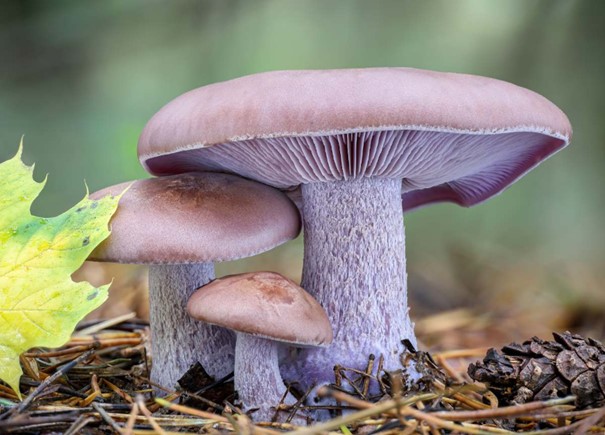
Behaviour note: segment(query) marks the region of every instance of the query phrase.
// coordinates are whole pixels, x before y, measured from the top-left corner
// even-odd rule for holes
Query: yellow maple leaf
[[[0,378],[7,383],[19,394],[19,381],[22,371],[19,362],[19,355],[32,347],[58,347],[67,342],[78,321],[106,300],[108,285],[96,288],[86,282],[73,282],[70,275],[80,267],[93,249],[109,235],[108,222],[116,209],[119,197],[108,197],[95,201],[88,199],[88,195],[71,209],[60,215],[52,218],[35,217],[30,213],[31,204],[44,187],[45,182],[37,183],[33,178],[33,167],[26,166],[21,159],[22,143],[15,157],[0,164]]]

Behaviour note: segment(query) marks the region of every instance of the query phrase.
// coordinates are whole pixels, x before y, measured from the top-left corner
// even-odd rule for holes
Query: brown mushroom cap
[[[90,260],[127,263],[164,264],[177,264],[226,261],[251,256],[270,249],[296,237],[300,231],[300,216],[295,206],[282,192],[270,187],[232,175],[215,173],[190,173],[173,176],[135,181],[121,198],[118,209],[111,221],[111,235],[91,255]],[[92,199],[121,193],[130,183],[123,183],[91,194]]]
[[[148,122],[139,141],[139,159],[152,174],[164,175],[195,170],[210,170],[235,173],[280,188],[291,188],[299,184],[369,177],[402,178],[405,210],[438,201],[451,201],[466,206],[474,205],[500,192],[543,160],[569,143],[571,127],[565,114],[547,99],[534,92],[500,80],[464,74],[445,73],[405,68],[369,68],[363,69],[312,71],[280,71],[257,74],[202,87],[181,95],[165,106]]]
[[[274,340],[306,346],[326,346],[332,341],[332,330],[326,313],[316,300],[294,282],[276,273],[270,272],[254,272],[237,275],[233,275],[218,279],[197,290],[191,297],[187,306],[188,313],[195,319],[241,332]]]

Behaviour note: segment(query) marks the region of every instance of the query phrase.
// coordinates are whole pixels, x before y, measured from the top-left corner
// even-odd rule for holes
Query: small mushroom
[[[416,341],[408,309],[403,211],[444,200],[471,207],[498,194],[547,158],[568,145],[572,129],[564,113],[545,98],[529,90],[502,81],[484,77],[404,68],[370,68],[345,70],[279,71],[257,74],[199,88],[183,94],[166,105],[148,122],[139,141],[139,158],[148,171],[159,176],[194,170],[217,170],[234,173],[281,189],[301,189],[305,247],[302,285],[326,309],[334,330],[334,344],[328,348],[302,351],[296,369],[309,383],[333,381],[332,366],[339,364],[363,370],[370,354],[384,357],[384,370],[400,369],[401,340]]]
[[[278,355],[279,343],[287,343],[300,347],[316,347],[328,345],[332,340],[332,330],[326,313],[313,297],[292,281],[276,273],[268,272],[256,272],[229,276],[211,282],[193,294],[187,306],[188,313],[195,319],[235,331],[237,335],[235,358],[235,388],[246,411],[255,410],[252,417],[257,421],[269,421],[275,414],[275,408],[283,398],[288,405],[296,401],[286,390],[278,365]]]
[[[171,388],[193,363],[198,361],[211,377],[220,378],[232,372],[235,344],[233,334],[227,330],[193,321],[186,313],[186,304],[194,290],[214,279],[214,263],[248,257],[270,249],[296,237],[300,230],[300,218],[297,209],[285,195],[276,189],[232,175],[213,173],[191,173],[175,176],[141,180],[109,187],[93,194],[93,198],[121,193],[129,184],[132,184],[120,200],[118,209],[111,221],[111,235],[91,255],[89,260],[125,263],[149,264],[150,321],[153,359],[151,378],[157,384]]]

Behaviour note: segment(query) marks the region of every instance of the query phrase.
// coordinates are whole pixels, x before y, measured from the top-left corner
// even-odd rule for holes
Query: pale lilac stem
[[[243,404],[244,411],[257,410],[252,413],[253,421],[271,421],[276,414],[276,407],[284,398],[284,403],[291,405],[296,401],[289,393],[284,397],[287,390],[281,376],[278,364],[278,348],[280,344],[271,340],[242,333],[238,333],[236,347],[234,384],[240,400]]]
[[[208,374],[216,379],[221,378],[233,371],[235,340],[234,334],[229,330],[194,320],[187,314],[186,306],[192,292],[214,279],[214,267],[212,262],[186,265],[151,265],[149,271],[150,322],[152,346],[152,363],[151,380],[169,389],[175,388],[177,381],[194,363],[199,361]]]
[[[334,341],[329,347],[318,349],[304,349],[299,353],[295,371],[307,386],[315,383],[320,384],[334,381],[333,367],[337,364],[364,370],[370,354],[374,354],[377,360],[382,354],[386,371],[401,368],[399,356],[403,350],[400,340],[409,339],[415,347],[416,342],[407,302],[405,243],[400,179],[362,178],[358,180],[303,184],[302,188],[305,244],[302,287],[315,297],[326,311],[334,330]]]

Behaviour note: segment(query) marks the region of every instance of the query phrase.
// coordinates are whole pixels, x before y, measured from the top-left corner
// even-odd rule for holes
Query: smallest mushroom
[[[303,347],[316,346],[326,346],[331,343],[333,336],[332,329],[325,311],[313,297],[292,281],[276,273],[268,272],[256,272],[228,276],[214,281],[198,289],[191,297],[187,306],[188,313],[195,319],[236,331],[235,368],[235,388],[246,412],[254,410],[253,417],[254,421],[268,421],[274,418],[276,406],[281,402],[292,404],[296,401],[286,390],[279,370],[278,359],[279,342]]]

